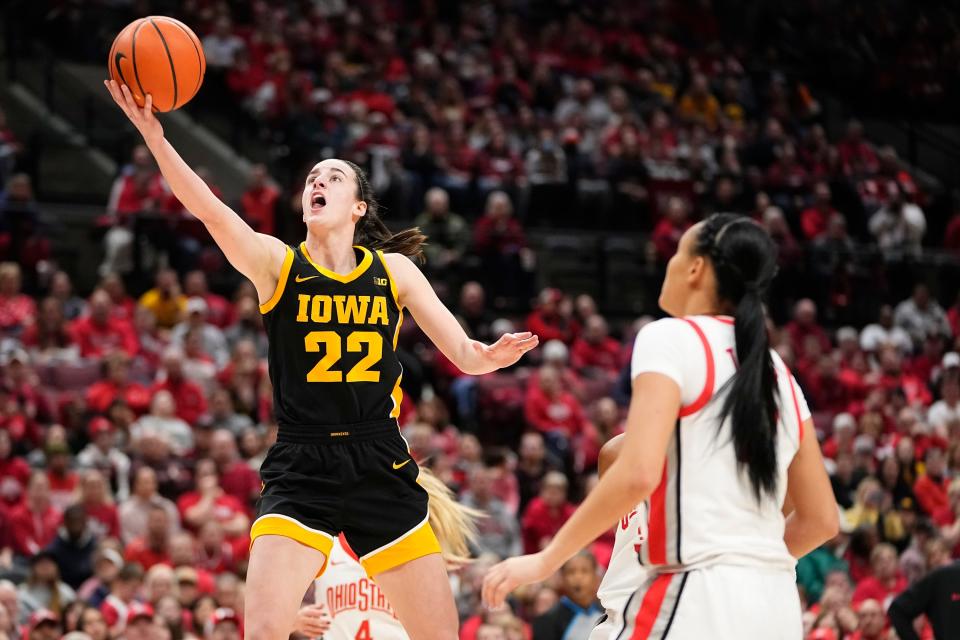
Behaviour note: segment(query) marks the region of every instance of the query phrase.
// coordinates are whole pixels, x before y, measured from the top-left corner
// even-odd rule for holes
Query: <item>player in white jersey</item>
[[[645,538],[646,524],[646,506],[641,503],[624,515],[616,525],[614,546],[609,564],[598,589],[597,596],[605,610],[603,618],[590,634],[589,640],[613,640],[623,627],[622,614],[630,597],[645,578],[647,572],[639,563],[639,553]],[[620,434],[605,443],[600,451],[598,472],[602,476],[619,454],[624,436]]]
[[[323,640],[407,640],[409,636],[400,623],[393,609],[374,580],[366,572],[343,534],[335,539],[326,571],[315,580],[315,604],[301,607],[296,620],[296,631],[313,638],[322,636]],[[463,506],[456,502],[452,492],[427,469],[421,467],[418,481],[428,494],[429,521],[438,538],[448,567],[455,568],[469,562],[468,544],[476,537],[475,519],[482,516],[481,512]]]
[[[544,579],[642,499],[648,501],[648,535],[640,556],[650,575],[628,601],[620,639],[649,640],[800,640],[802,632],[800,603],[795,583],[794,561],[837,534],[838,512],[803,395],[784,364],[769,347],[762,301],[776,270],[776,248],[768,234],[749,218],[719,213],[688,229],[668,265],[658,304],[672,317],[646,325],[636,337],[633,362],[633,390],[622,452],[588,497],[542,552],[501,562],[489,571],[482,588],[485,603],[497,607],[516,586]]]

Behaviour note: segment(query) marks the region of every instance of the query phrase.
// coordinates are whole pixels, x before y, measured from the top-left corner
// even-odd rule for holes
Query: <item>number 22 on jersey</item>
[[[305,337],[305,348],[307,352],[317,353],[321,352],[320,344],[324,345],[324,355],[308,373],[306,378],[308,382],[344,382],[344,373],[332,367],[342,358],[342,339],[338,333],[331,331],[311,331]],[[346,342],[347,352],[367,354],[346,373],[346,382],[380,382],[380,372],[369,369],[382,359],[383,339],[379,333],[372,331],[355,331],[348,334]]]

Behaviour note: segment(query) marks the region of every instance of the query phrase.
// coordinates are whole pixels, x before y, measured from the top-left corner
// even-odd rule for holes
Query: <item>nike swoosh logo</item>
[[[394,461],[392,465],[394,470],[397,470],[403,467],[412,461],[409,458],[403,462],[399,464],[398,464]]]
[[[123,84],[128,84],[124,78],[120,64],[120,61],[126,57],[124,53],[116,52],[114,59],[114,63],[118,74]]]
[[[304,282],[310,280],[314,278],[321,277],[318,275],[308,276],[306,277],[302,277],[298,274],[295,278],[295,282],[298,283]]]

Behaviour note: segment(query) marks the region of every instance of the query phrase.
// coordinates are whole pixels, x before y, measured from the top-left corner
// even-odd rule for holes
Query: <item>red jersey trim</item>
[[[697,334],[704,348],[704,355],[706,363],[706,378],[703,390],[693,403],[681,408],[679,412],[679,417],[683,418],[695,413],[704,407],[710,399],[713,393],[715,381],[715,366],[709,343],[704,333],[698,324],[687,318],[682,319],[691,326]]]

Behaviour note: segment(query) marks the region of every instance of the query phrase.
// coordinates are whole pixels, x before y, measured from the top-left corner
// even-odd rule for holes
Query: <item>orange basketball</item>
[[[109,53],[108,66],[110,78],[118,83],[127,85],[138,105],[143,106],[147,93],[152,94],[154,111],[167,112],[183,106],[196,94],[201,85],[206,67],[205,57],[200,41],[190,28],[178,20],[162,16],[150,16],[136,20],[123,29],[116,37]]]

